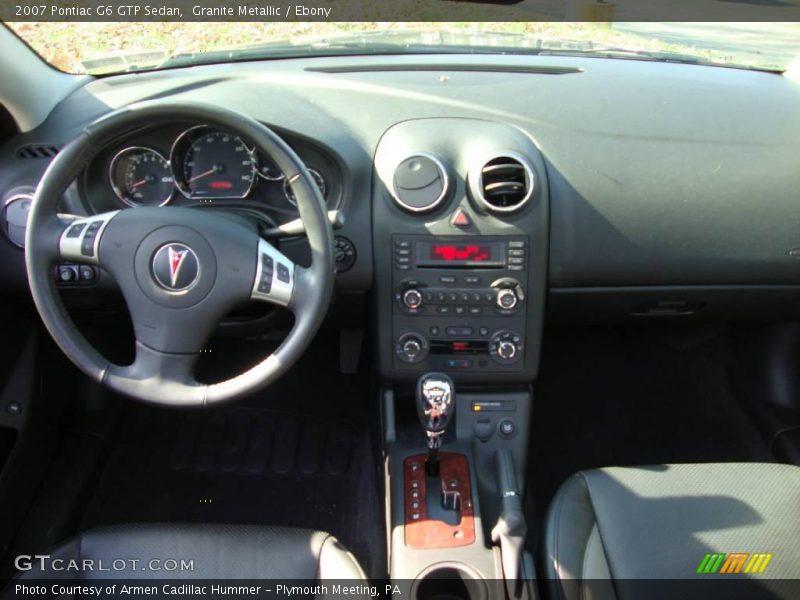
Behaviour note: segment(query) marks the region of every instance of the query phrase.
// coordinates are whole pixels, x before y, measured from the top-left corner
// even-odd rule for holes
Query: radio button
[[[395,255],[398,256],[410,256],[411,252],[411,250],[407,248],[397,248],[395,251]]]
[[[524,267],[521,265],[509,265],[508,268],[511,271],[520,271],[524,270]]]
[[[458,294],[454,293],[456,292],[452,292],[448,294],[448,300],[452,302],[456,302],[458,299]]]
[[[453,276],[441,276],[440,278],[440,282],[446,284],[453,284],[456,282],[456,278]]]
[[[454,313],[460,315],[465,314],[466,310],[466,307],[462,306],[458,306],[454,307]]]
[[[508,254],[511,257],[521,257],[525,255],[525,250],[520,248],[510,248]]]
[[[462,369],[467,368],[471,368],[473,364],[471,360],[467,359],[447,359],[445,365],[446,363],[447,368],[460,368]]]
[[[479,306],[470,306],[469,309],[469,313],[473,315],[483,314],[483,308]]]
[[[446,327],[445,332],[448,336],[455,337],[460,337],[471,336],[473,333],[473,329],[470,327]]]
[[[524,258],[520,257],[510,257],[508,260],[508,264],[511,265],[520,265],[524,264]]]
[[[442,314],[450,314],[451,312],[451,307],[449,306],[438,306],[437,309],[437,313]]]
[[[521,240],[514,240],[508,242],[508,247],[511,248],[524,248],[525,246],[525,242]]]
[[[396,240],[395,243],[396,247],[401,248],[410,248],[411,244],[410,240]]]
[[[465,283],[472,284],[476,284],[480,283],[481,279],[480,277],[476,276],[465,276],[463,280],[464,280]]]

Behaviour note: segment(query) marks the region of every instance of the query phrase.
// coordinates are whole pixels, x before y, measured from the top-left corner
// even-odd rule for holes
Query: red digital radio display
[[[416,266],[421,267],[449,267],[495,268],[505,266],[506,260],[506,245],[502,242],[473,242],[468,240],[464,242],[458,241],[421,241],[417,243],[416,252]]]
[[[469,244],[458,245],[454,244],[432,244],[429,259],[447,261],[445,262],[462,261],[485,262],[491,260],[491,247],[483,245]]]

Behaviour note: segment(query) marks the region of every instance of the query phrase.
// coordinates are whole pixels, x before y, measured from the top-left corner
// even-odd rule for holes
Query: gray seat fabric
[[[107,527],[82,533],[52,551],[44,569],[36,568],[20,573],[20,579],[48,579],[52,578],[85,580],[98,579],[292,579],[315,580],[340,579],[365,580],[365,575],[355,559],[332,535],[318,531],[279,527],[236,525],[163,524],[144,524]],[[93,569],[63,570],[64,565],[72,560],[93,561]],[[181,559],[192,562],[192,567],[180,570]],[[167,560],[178,561],[178,569],[164,570],[174,565]],[[148,569],[152,560],[161,561],[153,564],[161,570]],[[100,560],[109,570],[98,570]]]
[[[637,597],[646,587],[626,585],[623,580],[656,581],[671,580],[700,581],[745,579],[772,598],[789,598],[798,593],[797,581],[800,577],[800,467],[779,464],[732,463],[668,465],[627,468],[616,467],[579,472],[564,483],[551,503],[544,529],[543,552],[546,587],[551,599],[596,599]],[[745,574],[697,573],[706,553],[749,553],[773,554],[763,573]],[[793,586],[784,586],[788,579],[795,580]]]

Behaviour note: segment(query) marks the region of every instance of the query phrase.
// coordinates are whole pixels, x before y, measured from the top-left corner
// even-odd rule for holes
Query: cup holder
[[[412,586],[411,595],[412,600],[488,600],[488,590],[485,581],[475,572],[465,565],[458,563],[440,563],[431,566],[421,573]]]

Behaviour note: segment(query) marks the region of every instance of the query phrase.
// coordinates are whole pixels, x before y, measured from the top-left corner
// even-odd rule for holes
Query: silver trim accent
[[[178,190],[184,197],[191,200],[212,199],[245,199],[250,195],[255,185],[258,178],[257,158],[255,150],[250,148],[241,137],[219,128],[205,124],[201,124],[190,127],[179,134],[175,139],[171,147],[169,161],[175,183]],[[240,141],[251,158],[253,170],[253,176],[248,190],[242,195],[231,195],[209,196],[201,198],[192,195],[190,190],[184,190],[182,183],[183,174],[176,173],[177,160],[175,154],[176,148],[183,138],[193,131],[200,129],[206,129],[210,133],[221,133],[226,134]],[[181,158],[180,165],[182,169],[186,157],[185,155]]]
[[[390,191],[393,200],[402,208],[411,212],[418,213],[428,212],[439,206],[445,199],[449,191],[450,183],[450,179],[446,168],[442,162],[435,155],[425,152],[420,151],[408,155],[397,162],[392,170],[392,183]],[[423,157],[428,158],[434,162],[438,169],[442,178],[443,184],[442,192],[433,203],[425,207],[412,207],[401,200],[395,186],[395,173],[400,164],[413,157]]]
[[[536,187],[536,178],[532,167],[527,158],[517,152],[511,151],[503,151],[482,161],[481,164],[471,171],[470,176],[475,171],[476,185],[470,185],[472,194],[489,212],[498,213],[510,213],[518,211],[528,203],[532,197]],[[503,157],[508,157],[520,163],[524,167],[526,183],[528,191],[521,201],[512,206],[506,207],[498,207],[489,203],[483,195],[483,180],[482,169],[490,162]]]
[[[327,182],[321,173],[316,169],[309,167],[305,170],[312,174],[312,178],[319,189],[325,203],[328,207],[328,196],[327,198],[328,187]],[[296,200],[291,199],[288,192],[291,190],[291,183],[297,179],[300,175],[296,175],[290,179],[284,176],[283,190],[285,198],[292,206],[297,207]],[[314,179],[315,174],[323,184],[320,188],[316,179]]]
[[[62,233],[59,242],[59,254],[62,259],[72,262],[87,263],[96,265],[100,265],[99,256],[99,247],[103,232],[110,222],[121,210],[116,210],[91,217],[81,218],[77,219],[68,224]],[[93,249],[93,257],[87,257],[81,253],[81,246],[88,227],[92,222],[103,222],[96,234]],[[85,227],[81,232],[80,236],[73,238],[68,238],[67,233],[73,225],[84,223]]]
[[[155,154],[165,162],[173,178],[173,189],[168,198],[155,206],[160,207],[166,205],[174,198],[176,190],[175,175],[172,168],[171,162],[158,151],[152,148],[144,146],[129,146],[122,149],[114,155],[109,165],[108,177],[113,190],[121,202],[131,207],[135,207],[150,206],[146,204],[134,202],[125,198],[123,191],[119,189],[115,182],[114,174],[114,170],[118,161],[123,154],[132,151],[145,151]]]
[[[8,222],[6,218],[6,211],[8,206],[17,200],[26,199],[33,201],[34,195],[35,192],[24,192],[21,191],[17,192],[13,192],[8,198],[4,199],[2,210],[3,230],[6,237],[11,244],[21,249],[24,249],[24,244],[19,244],[12,239],[8,231]],[[27,228],[27,219],[26,221],[26,230]]]
[[[295,274],[295,264],[268,242],[259,238],[257,257],[257,266],[254,283],[251,292],[251,298],[284,306],[288,306],[291,302],[294,290]],[[271,257],[273,261],[273,273],[270,292],[265,293],[258,290],[263,268],[262,259],[263,254]],[[277,278],[278,263],[288,266],[289,272],[289,282],[282,282]]]

